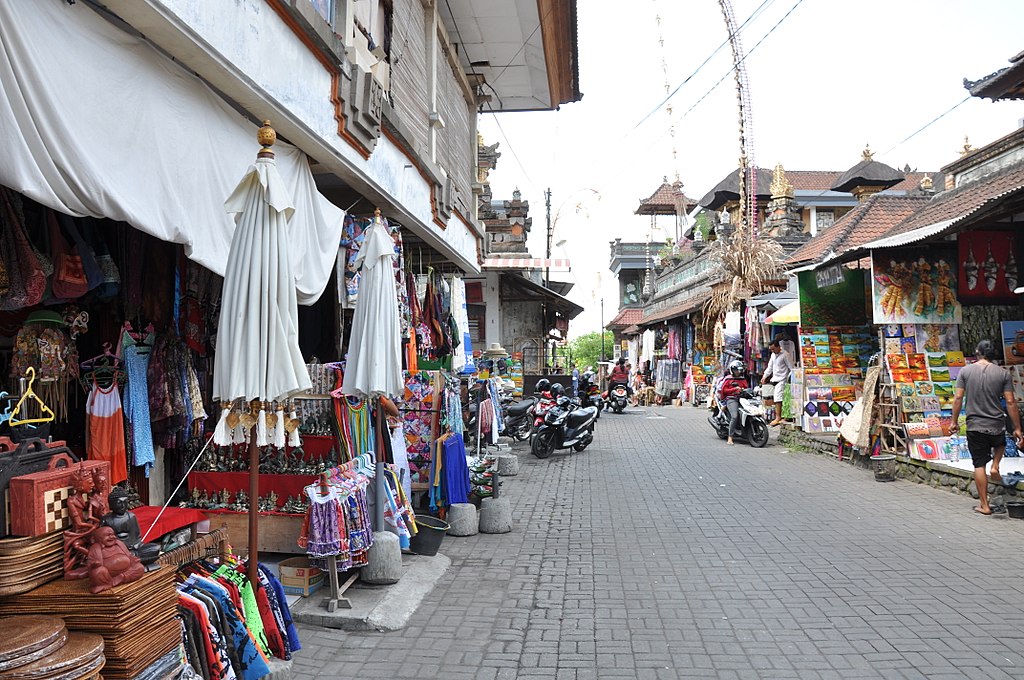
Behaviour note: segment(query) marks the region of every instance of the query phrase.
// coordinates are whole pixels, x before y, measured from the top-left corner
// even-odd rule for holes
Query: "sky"
[[[544,188],[551,188],[554,229],[552,257],[569,257],[573,271],[551,277],[576,283],[568,297],[586,308],[570,325],[570,338],[601,328],[601,302],[604,298],[604,324],[617,313],[618,293],[609,265],[609,242],[659,240],[672,233],[671,221],[660,222],[652,232],[650,218],[634,215],[640,199],[651,195],[665,179],[681,179],[687,196],[698,200],[736,168],[739,155],[737,104],[725,24],[717,0],[577,0],[580,86],[584,98],[552,112],[482,114],[479,126],[486,144],[499,143],[500,160],[489,178],[494,199],[509,199],[517,187],[530,204],[533,227],[528,246],[535,256],[545,255]],[[732,0],[744,52],[753,122],[753,152],[758,167],[843,171],[858,163],[867,144],[877,159],[894,167],[934,171],[956,159],[966,136],[976,148],[1012,132],[1024,118],[1024,102],[994,102],[968,97],[962,79],[978,80],[1002,68],[1024,48],[1024,1],[1002,0]],[[665,107],[666,83],[676,92]]]

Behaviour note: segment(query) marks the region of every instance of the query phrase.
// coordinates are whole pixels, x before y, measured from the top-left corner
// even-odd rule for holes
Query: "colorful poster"
[[[1002,341],[1004,353],[1004,364],[1009,365],[1024,364],[1024,321],[1004,321],[1000,323]]]
[[[1019,284],[1015,233],[1010,231],[974,231],[962,233],[958,236],[959,296],[962,301],[995,303],[1000,302],[1011,303],[1015,302],[1014,290]]]
[[[874,322],[880,324],[959,324],[962,320],[962,309],[957,297],[957,278],[956,256],[952,249],[934,246],[872,251],[872,306]]]

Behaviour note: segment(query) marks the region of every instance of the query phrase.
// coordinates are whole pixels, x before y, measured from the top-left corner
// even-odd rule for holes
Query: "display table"
[[[140,506],[130,510],[136,517],[145,542],[155,542],[161,537],[168,533],[187,527],[191,530],[190,541],[196,538],[198,524],[208,519],[200,510],[169,506],[161,512],[161,508],[156,506]]]

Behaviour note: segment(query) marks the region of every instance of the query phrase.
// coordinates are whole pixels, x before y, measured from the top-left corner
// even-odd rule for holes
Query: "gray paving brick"
[[[446,539],[441,548],[453,564],[404,630],[390,634],[301,628],[304,646],[292,666],[295,678],[361,678],[477,680],[599,680],[687,678],[745,679],[1024,678],[1024,589],[1017,558],[1024,550],[1024,526],[1002,519],[973,516],[969,499],[905,482],[878,485],[868,471],[772,445],[762,450],[723,444],[707,429],[702,410],[687,408],[634,409],[601,417],[595,442],[586,452],[536,460],[521,450],[520,475],[506,479],[502,490],[515,508],[513,533]],[[644,418],[652,409],[665,418]]]

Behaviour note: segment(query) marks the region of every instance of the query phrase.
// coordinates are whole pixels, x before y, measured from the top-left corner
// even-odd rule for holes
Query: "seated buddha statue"
[[[146,571],[139,559],[130,553],[125,545],[119,541],[113,529],[107,526],[101,526],[92,534],[92,543],[89,549],[87,561],[90,583],[90,591],[95,594],[123,584],[135,581],[142,577]]]
[[[132,554],[140,559],[143,565],[150,566],[160,555],[160,544],[152,543],[143,543],[137,516],[128,509],[128,493],[120,487],[114,487],[107,499],[111,511],[102,517],[101,525],[112,529],[115,535],[127,548]]]

